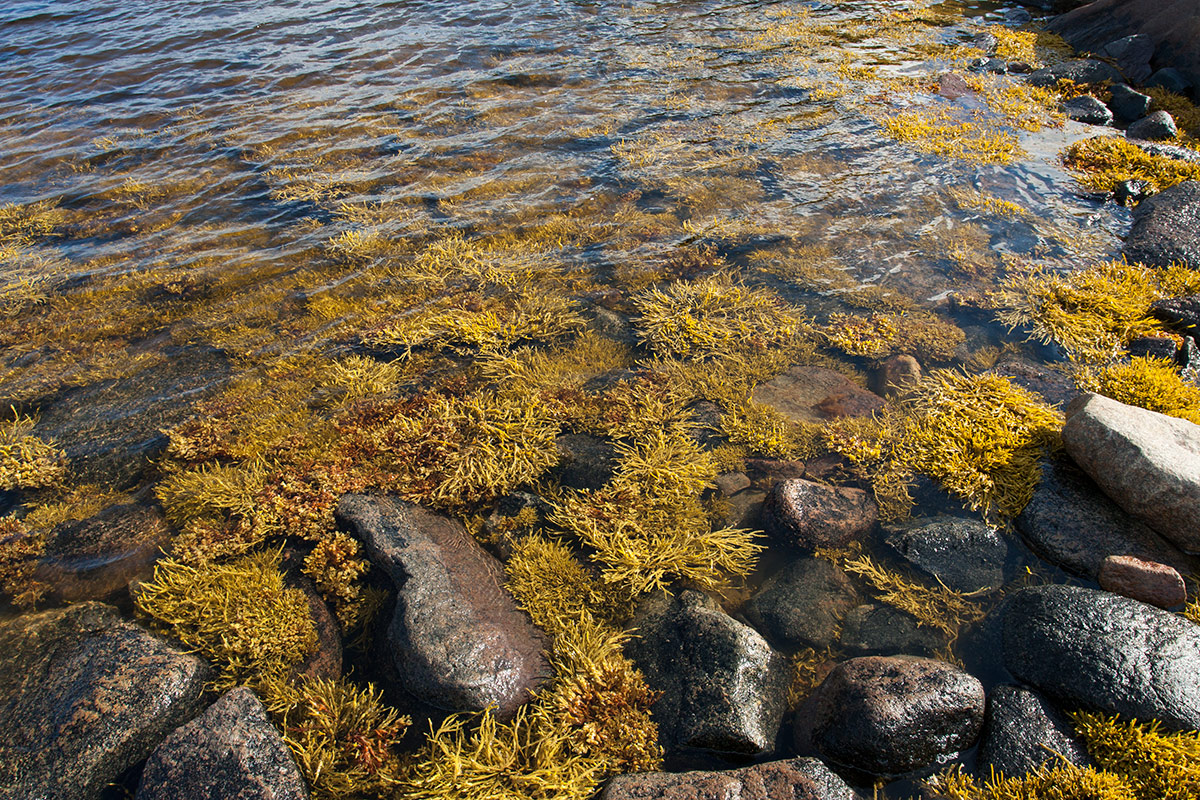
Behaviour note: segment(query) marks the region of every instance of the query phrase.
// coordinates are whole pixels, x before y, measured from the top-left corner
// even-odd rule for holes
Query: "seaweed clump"
[[[1066,762],[1019,777],[994,776],[981,784],[959,768],[940,773],[928,781],[928,785],[934,792],[936,797],[946,800],[1141,800],[1126,782],[1116,775],[1089,767],[1084,769]]]
[[[1098,368],[1085,368],[1075,379],[1080,390],[1099,393],[1126,404],[1140,407],[1200,424],[1200,388],[1185,382],[1170,360],[1150,357],[1135,357],[1128,362],[1111,364]]]
[[[32,434],[37,421],[33,418],[14,413],[13,419],[0,425],[0,489],[6,490],[21,489],[38,489],[60,486],[66,475],[67,463],[64,454],[56,446]]]
[[[831,346],[849,355],[881,360],[890,354],[905,353],[913,354],[923,362],[945,362],[952,358],[957,347],[965,341],[965,333],[957,326],[930,313],[895,314],[881,313],[858,315],[838,313],[831,315],[826,325],[817,328]]]
[[[1169,733],[1160,732],[1158,721],[1140,722],[1132,719],[1123,721],[1116,717],[1087,712],[1078,712],[1072,715],[1076,728],[1085,741],[1088,753],[1101,769],[1119,775],[1130,785],[1137,800],[1183,800],[1200,796],[1200,732],[1188,731]]]
[[[1146,181],[1153,194],[1185,181],[1200,180],[1200,164],[1160,155],[1153,155],[1123,137],[1107,136],[1082,140],[1067,147],[1062,154],[1062,160],[1083,188],[1091,192],[1113,193],[1122,182],[1133,180]]]

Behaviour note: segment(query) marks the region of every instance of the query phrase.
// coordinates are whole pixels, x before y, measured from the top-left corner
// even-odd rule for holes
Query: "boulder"
[[[860,387],[840,373],[820,367],[800,365],[792,367],[777,377],[756,387],[752,396],[755,401],[772,407],[791,419],[800,422],[823,422],[832,418],[844,416],[868,416],[883,406],[884,402],[882,398]]]
[[[1192,730],[1200,728],[1200,626],[1180,616],[1112,593],[1066,585],[1049,585],[1023,589],[1014,594],[1003,607],[1003,650],[1005,666],[1017,679],[1036,688],[1067,708],[1086,708],[1145,720],[1158,719],[1167,730]]]
[[[1129,122],[1141,119],[1148,114],[1152,100],[1150,96],[1136,91],[1126,84],[1118,83],[1110,87],[1111,96],[1108,106],[1116,117],[1124,121]]]
[[[1106,558],[1099,571],[1098,581],[1102,589],[1166,609],[1183,605],[1187,599],[1187,587],[1179,571],[1167,565],[1123,555],[1113,555]]]
[[[1081,95],[1062,102],[1062,109],[1069,119],[1086,124],[1105,126],[1113,124],[1114,112],[1110,111],[1109,107],[1096,98],[1090,95]]]
[[[659,728],[660,740],[667,749],[682,747],[705,748],[724,752],[759,755],[773,751],[784,711],[789,674],[786,659],[774,651],[757,631],[725,614],[709,596],[687,589],[674,598],[660,594],[643,601],[632,623],[637,635],[627,646],[628,654],[643,672],[651,689],[662,693],[651,709]]]
[[[978,754],[978,774],[987,775],[993,770],[1006,776],[1021,776],[1036,770],[1045,764],[1052,766],[1060,762],[1060,757],[1077,766],[1087,766],[1090,762],[1084,743],[1075,732],[1070,719],[1039,694],[1027,688],[1011,685],[1001,685],[994,688],[988,697],[985,721]]]
[[[555,475],[564,486],[579,489],[599,489],[612,479],[616,460],[616,451],[612,443],[606,439],[586,434],[563,434],[556,437],[555,442],[559,457],[558,463],[553,471]]]
[[[1039,87],[1054,87],[1060,80],[1070,80],[1077,84],[1101,83],[1106,81],[1119,84],[1123,79],[1118,69],[1105,62],[1086,59],[1075,59],[1066,61],[1039,69],[1030,74],[1027,80],[1033,85]]]
[[[1177,357],[1179,348],[1174,339],[1164,336],[1146,336],[1132,340],[1127,344],[1126,349],[1130,357],[1147,357],[1164,359],[1174,361]],[[1198,303],[1196,310],[1200,312],[1200,303]],[[1196,300],[1200,301],[1200,296],[1196,296]]]
[[[797,714],[798,751],[810,744],[830,763],[882,776],[899,775],[939,763],[973,744],[982,729],[986,697],[980,681],[946,662],[923,658],[871,656],[851,659],[835,667]]]
[[[1100,49],[1100,55],[1112,60],[1125,76],[1129,80],[1137,84],[1143,83],[1153,73],[1149,63],[1154,54],[1154,39],[1147,34],[1134,34],[1111,41]]]
[[[723,473],[717,476],[715,480],[716,488],[721,495],[726,498],[731,497],[742,491],[751,487],[751,482],[748,476],[743,472],[738,471],[734,472]]]
[[[1158,87],[1177,94],[1186,95],[1194,88],[1193,83],[1177,70],[1171,67],[1165,67],[1155,71],[1144,84],[1148,87]]]
[[[136,800],[174,800],[179,797],[194,800],[307,800],[308,794],[304,780],[289,750],[270,721],[262,704],[250,689],[242,687],[229,691],[197,718],[178,728],[159,744],[146,762]]]
[[[864,491],[849,487],[837,487],[797,478],[781,481],[772,488],[764,508],[764,521],[767,534],[778,542],[810,551],[820,547],[839,547],[873,529],[877,521],[878,509],[873,499]]]
[[[1068,406],[1062,439],[1068,453],[1108,496],[1128,513],[1146,522],[1161,535],[1184,550],[1200,552],[1200,426],[1188,421],[1124,404],[1098,394],[1089,393],[1079,397]]]
[[[696,771],[680,773],[655,772],[618,775],[611,780],[600,795],[600,800],[739,800],[856,800],[856,795],[846,783],[816,758],[794,758],[789,760],[764,763],[727,771]]]
[[[503,587],[503,568],[457,521],[392,497],[343,496],[334,512],[339,523],[363,542],[371,562],[387,574],[397,589],[396,609],[387,629],[387,651],[403,688],[430,705],[457,711],[479,711],[494,705],[500,718],[508,718],[551,673],[545,654],[549,643]]]
[[[824,559],[802,558],[790,563],[768,579],[745,606],[746,618],[772,642],[784,649],[791,650],[803,647],[822,649],[829,646],[836,637],[845,614],[858,603],[857,593],[853,584],[841,569]]]
[[[0,624],[0,797],[66,800],[93,800],[126,770],[147,757],[165,736],[202,709],[202,694],[209,670],[201,660],[172,648],[138,626],[123,620],[115,608],[95,602],[84,603],[16,618]]]
[[[1145,117],[1130,124],[1126,131],[1127,137],[1131,139],[1154,141],[1174,139],[1178,133],[1178,128],[1172,116],[1166,111],[1160,110],[1151,113]]]
[[[905,560],[921,572],[954,590],[967,592],[997,588],[1004,583],[1004,568],[1010,556],[1009,545],[997,530],[976,519],[951,517],[921,519],[902,525],[889,526],[884,529],[887,543]]]
[[[1182,333],[1189,334],[1195,334],[1200,328],[1200,295],[1188,295],[1179,297],[1167,298],[1154,302],[1151,307],[1151,313],[1156,317]]]
[[[947,644],[946,636],[938,629],[922,625],[912,615],[886,604],[865,604],[856,607],[846,614],[840,637],[840,650],[849,656],[884,655],[888,656],[899,655],[931,656]]]
[[[920,382],[922,375],[921,366],[914,356],[906,354],[899,354],[891,356],[883,361],[872,377],[872,389],[878,394],[885,397],[892,397],[900,394]]]

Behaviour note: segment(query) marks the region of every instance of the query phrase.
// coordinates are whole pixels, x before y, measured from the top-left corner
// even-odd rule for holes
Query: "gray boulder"
[[[922,625],[914,616],[886,604],[864,604],[854,608],[845,617],[840,638],[840,649],[849,656],[886,655],[908,655],[931,656],[947,644],[947,637],[938,629]]]
[[[1153,56],[1155,47],[1153,38],[1145,34],[1134,34],[1111,41],[1101,49],[1100,54],[1114,61],[1123,74],[1131,81],[1137,84],[1143,83],[1153,73],[1149,63]]]
[[[988,697],[985,721],[978,754],[979,774],[987,775],[991,769],[1006,776],[1020,776],[1036,770],[1044,764],[1055,765],[1060,757],[1077,766],[1088,766],[1090,762],[1084,743],[1076,733],[1068,717],[1039,694],[1027,688],[1011,685],[1001,685],[994,688]]]
[[[145,758],[165,736],[197,713],[202,708],[202,692],[209,672],[202,660],[174,649],[139,627],[122,619],[115,608],[95,602],[86,603],[15,618],[0,625],[0,797],[66,800],[92,800],[127,769]]]
[[[1130,124],[1126,131],[1127,138],[1133,139],[1155,141],[1172,139],[1176,137],[1178,129],[1173,117],[1166,111],[1158,110]]]
[[[785,649],[796,649],[801,647],[824,648],[832,643],[847,612],[859,602],[854,585],[841,569],[824,559],[802,558],[790,563],[766,581],[746,605],[745,612],[747,619],[772,642]]]
[[[1177,615],[1127,598],[1100,591],[1065,585],[1050,585],[1023,589],[1012,596],[1003,609],[1003,650],[1005,667],[1019,680],[1032,686],[1067,707],[1092,709],[1146,720],[1158,719],[1167,730],[1192,730],[1200,728],[1200,626]]]
[[[1200,295],[1189,295],[1180,297],[1166,298],[1154,302],[1151,307],[1152,314],[1180,332],[1187,334],[1195,334],[1200,328]]]
[[[885,527],[886,542],[904,559],[922,573],[955,590],[968,592],[997,588],[1003,584],[1005,566],[1010,556],[1009,545],[997,530],[976,519],[951,517],[918,520],[907,524]]]
[[[1114,117],[1114,112],[1098,99],[1090,95],[1081,95],[1062,102],[1062,109],[1071,120],[1087,124],[1103,126],[1111,125]]]
[[[1085,59],[1075,59],[1039,69],[1030,74],[1027,80],[1033,85],[1039,87],[1053,87],[1061,80],[1069,80],[1079,84],[1109,82],[1118,83],[1124,80],[1118,69],[1105,62]]]
[[[240,687],[228,692],[200,716],[177,729],[162,742],[147,761],[135,800],[174,800],[181,797],[190,800],[306,800],[309,796],[302,776],[289,750],[270,721],[262,704],[250,689]]]
[[[850,787],[819,760],[814,758],[794,758],[789,760],[764,763],[727,771],[696,771],[681,773],[658,772],[618,775],[611,780],[600,795],[600,800],[747,800],[856,800],[856,795]]]
[[[387,648],[403,688],[423,701],[444,709],[480,711],[493,705],[502,719],[510,716],[551,673],[545,656],[548,642],[503,587],[503,567],[470,536],[459,522],[395,498],[346,495],[340,500],[335,513],[338,521],[364,543],[371,562],[386,572],[397,588],[397,607],[387,630]]]
[[[798,478],[781,481],[772,488],[764,508],[764,518],[766,533],[777,542],[808,551],[821,547],[836,547],[841,546],[873,529],[877,521],[878,509],[873,499],[864,491],[849,487],[837,487]]]
[[[1110,87],[1111,97],[1108,106],[1114,115],[1124,121],[1133,121],[1141,119],[1148,114],[1152,100],[1150,96],[1136,91],[1126,84],[1118,83]]]
[[[1171,67],[1165,67],[1154,72],[1145,83],[1146,87],[1158,87],[1163,88],[1176,94],[1185,95],[1193,89],[1193,83],[1176,69]]]

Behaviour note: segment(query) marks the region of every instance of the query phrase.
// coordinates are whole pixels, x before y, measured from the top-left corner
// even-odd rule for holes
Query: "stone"
[[[1179,297],[1167,298],[1153,302],[1151,309],[1151,314],[1182,333],[1194,333],[1200,329],[1200,295],[1189,295]]]
[[[1067,452],[1113,501],[1129,514],[1145,522],[1162,536],[1185,551],[1200,552],[1200,426],[1188,421],[1122,403],[1099,394],[1089,393],[1079,397],[1067,407],[1062,439]]]
[[[936,628],[920,625],[917,619],[910,614],[885,604],[865,604],[853,608],[844,618],[839,647],[847,656],[900,655],[931,656],[947,644],[946,636]]]
[[[840,568],[824,559],[802,558],[785,565],[780,571],[768,578],[746,604],[745,613],[748,620],[774,644],[786,651],[805,647],[823,649],[832,644],[847,612],[858,604],[858,595],[853,583]]]
[[[1111,555],[1105,559],[1099,572],[1098,581],[1102,589],[1165,609],[1181,606],[1187,601],[1187,587],[1179,571],[1167,565],[1123,555]]]
[[[742,491],[751,487],[751,482],[747,475],[743,472],[731,472],[721,474],[716,477],[715,482],[718,490],[722,496],[728,498]]]
[[[1187,181],[1168,188],[1142,202],[1134,211],[1134,222],[1123,248],[1123,254],[1130,263],[1139,262],[1152,266],[1165,267],[1175,263],[1182,263],[1195,269],[1200,268],[1200,181]]]
[[[554,440],[559,456],[559,462],[552,472],[564,486],[577,489],[599,489],[612,479],[616,461],[616,452],[612,443],[606,439],[586,434],[561,434]]]
[[[755,482],[765,485],[788,479],[805,477],[808,469],[806,462],[798,460],[784,460],[764,458],[747,458],[744,463],[749,477]]]
[[[1022,589],[1010,597],[1003,607],[1003,643],[1004,665],[1017,680],[1032,686],[1067,708],[1083,708],[1147,720],[1158,719],[1166,730],[1194,730],[1200,727],[1200,626],[1180,616],[1119,595],[1075,586],[1049,585]]]
[[[650,710],[659,727],[660,741],[669,750],[687,747],[758,756],[772,751],[785,708],[789,672],[786,659],[774,651],[757,631],[727,615],[709,596],[687,589],[674,598],[661,594],[648,597],[640,606],[631,625],[638,633],[626,647],[627,654],[643,672],[650,688],[662,693]]]
[[[1065,404],[1078,393],[1073,382],[1061,369],[1051,369],[1047,365],[1033,361],[1016,353],[1009,353],[1002,356],[990,372],[1008,379],[1017,385],[1041,395],[1049,403],[1055,405]]]
[[[889,398],[896,396],[920,382],[922,375],[921,366],[914,356],[906,354],[901,354],[888,357],[872,375],[872,389],[879,395]]]
[[[869,656],[846,660],[831,672],[797,714],[797,750],[810,743],[829,763],[882,776],[897,776],[942,762],[975,742],[982,730],[986,698],[982,684],[976,678],[945,662],[925,658]]]
[[[920,571],[951,589],[966,592],[998,588],[1004,583],[1004,567],[1010,556],[1009,543],[995,530],[977,519],[950,517],[918,520],[885,528],[886,541],[901,557]]]
[[[821,422],[840,416],[868,416],[883,407],[883,399],[855,384],[840,373],[820,367],[810,366],[793,366],[781,375],[756,387],[752,395],[753,400],[770,406],[796,422]]]
[[[50,598],[62,602],[76,602],[87,599],[106,600],[126,591],[130,582],[149,576],[164,547],[170,542],[171,532],[161,511],[153,506],[137,504],[122,504],[110,507],[85,520],[60,524],[50,531],[46,539],[46,549],[36,568],[35,578],[50,587]]]
[[[364,543],[370,562],[385,572],[397,589],[396,609],[386,631],[386,649],[403,688],[425,703],[453,711],[480,711],[494,705],[500,718],[508,719],[551,674],[545,654],[549,643],[503,587],[503,568],[457,521],[393,497],[343,496],[335,509],[336,521]]]
[[[1154,72],[1144,84],[1148,87],[1155,87],[1165,89],[1176,94],[1186,95],[1194,88],[1192,82],[1175,69],[1171,67],[1165,67]]]
[[[1119,71],[1114,67],[1102,61],[1079,59],[1064,62],[1036,70],[1028,76],[1027,80],[1031,85],[1039,87],[1054,87],[1061,80],[1070,80],[1078,84],[1109,82],[1119,84],[1123,79]]]
[[[767,494],[761,490],[752,488],[739,492],[726,500],[726,506],[721,514],[727,525],[731,527],[756,530],[762,528],[762,512]]]
[[[1112,125],[1114,114],[1106,105],[1096,98],[1090,95],[1082,95],[1065,101],[1062,105],[1063,110],[1069,119],[1086,124],[1103,126]]]
[[[1165,336],[1147,336],[1131,340],[1125,348],[1131,357],[1146,357],[1163,359],[1174,361],[1177,355],[1178,347],[1174,340]]]
[[[1114,189],[1113,198],[1116,203],[1123,206],[1130,206],[1135,205],[1150,196],[1154,194],[1154,185],[1148,181],[1141,179],[1128,179],[1118,182]]]
[[[1178,133],[1177,125],[1168,111],[1160,110],[1151,113],[1143,118],[1131,123],[1125,131],[1128,138],[1154,141],[1174,139]]]
[[[960,97],[973,95],[974,91],[970,87],[965,78],[955,73],[944,73],[938,77],[938,94],[948,99],[956,99]]]
[[[306,800],[309,796],[304,780],[288,748],[270,721],[262,704],[250,689],[240,687],[229,691],[197,718],[178,728],[163,740],[147,760],[135,800],[174,800],[179,797],[194,800]]]
[[[1077,766],[1085,767],[1091,764],[1084,743],[1075,732],[1070,719],[1039,694],[1027,688],[1013,685],[999,685],[988,695],[986,715],[978,753],[978,774],[988,775],[992,769],[1007,776],[1022,776],[1045,765],[1055,766],[1062,759]]]
[[[0,624],[0,797],[69,800],[95,800],[104,788],[129,768],[146,758],[166,735],[201,711],[204,683],[210,676],[204,661],[170,647],[140,627],[123,620],[115,608],[96,602],[84,603],[19,617]]]
[[[1148,114],[1152,100],[1150,96],[1136,91],[1126,84],[1118,83],[1110,87],[1111,97],[1108,106],[1116,117],[1127,122],[1138,121]]]
[[[1200,563],[1183,553],[1146,525],[1131,517],[1104,494],[1096,484],[1071,461],[1059,458],[1048,460],[1043,466],[1043,474],[1031,501],[1015,520],[1016,526],[1027,545],[1040,557],[1072,574],[1096,580],[1105,557],[1115,554],[1125,554],[1173,565],[1185,572],[1200,568]]]
[[[808,551],[821,547],[839,547],[873,529],[878,518],[878,510],[874,500],[864,491],[849,487],[835,487],[798,478],[781,481],[772,488],[764,508],[765,532],[774,540]]]
[[[1149,63],[1154,54],[1154,39],[1147,34],[1133,34],[1112,41],[1102,47],[1099,53],[1112,60],[1125,76],[1134,83],[1141,84],[1153,74]]]
[[[732,770],[718,771],[695,771],[680,773],[658,772],[622,774],[614,777],[599,796],[599,800],[735,800],[856,800],[856,795],[846,783],[817,758],[793,758],[788,760],[763,763]]]

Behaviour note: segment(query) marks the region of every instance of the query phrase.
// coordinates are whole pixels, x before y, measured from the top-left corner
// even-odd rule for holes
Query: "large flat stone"
[[[600,796],[600,800],[735,800],[843,800],[856,800],[856,795],[850,787],[819,760],[814,758],[794,758],[784,761],[774,761],[726,771],[695,771],[680,773],[657,772],[619,775],[612,779]]]
[[[835,417],[869,415],[883,406],[884,402],[881,397],[859,386],[840,373],[822,367],[798,365],[791,368],[775,378],[756,387],[752,396],[754,401],[771,406],[784,415],[798,422],[823,422]]]

